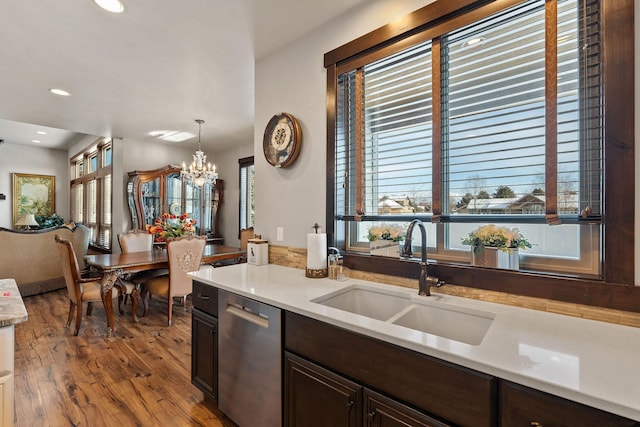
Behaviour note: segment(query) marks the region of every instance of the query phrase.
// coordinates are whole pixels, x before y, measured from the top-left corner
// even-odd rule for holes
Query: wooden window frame
[[[484,269],[465,265],[430,263],[430,273],[452,284],[528,296],[636,312],[640,312],[640,287],[634,286],[635,274],[635,247],[634,78],[634,0],[604,0],[601,6],[604,99],[616,102],[604,102],[604,181],[602,279],[597,280],[537,273]],[[520,3],[525,0],[450,0],[445,2],[435,2],[325,54],[324,61],[327,72],[327,182],[326,227],[330,243],[335,241],[336,232],[335,213],[335,140],[337,81],[340,63],[368,54],[392,43],[401,43],[430,34],[438,35]],[[376,273],[417,279],[420,271],[418,263],[410,261],[346,253],[344,261],[348,268]],[[434,126],[438,123],[434,115]]]
[[[241,158],[238,160],[239,168],[239,199],[238,203],[239,221],[238,238],[240,238],[241,232],[243,228],[242,225],[243,222],[241,217],[242,213],[242,199],[243,195],[241,190],[242,188],[242,172],[243,168],[247,168],[255,164],[254,160],[254,156],[250,156],[248,157]],[[254,224],[250,224],[252,226],[244,228],[249,228],[254,226]],[[254,189],[254,198],[255,196],[255,187]]]
[[[78,185],[82,185],[83,197],[83,214],[82,223],[86,225],[87,221],[88,208],[87,204],[89,201],[87,197],[87,184],[95,179],[98,185],[96,187],[97,215],[95,224],[96,228],[96,233],[100,234],[100,229],[103,228],[102,209],[103,193],[102,195],[103,179],[110,174],[113,181],[113,169],[112,164],[104,166],[104,159],[105,147],[113,145],[111,139],[101,139],[94,145],[87,149],[71,160],[72,170],[77,171],[77,163],[82,162],[85,168],[84,174],[70,180],[70,194],[72,194],[72,187]],[[96,157],[97,170],[87,174],[86,168],[92,157]],[[90,243],[91,248],[101,252],[111,252],[111,247],[96,246],[92,240]],[[71,209],[73,209],[74,200],[70,200],[71,205]],[[111,229],[111,238],[113,230]],[[97,239],[97,236],[92,237]],[[111,196],[113,196],[113,190]]]

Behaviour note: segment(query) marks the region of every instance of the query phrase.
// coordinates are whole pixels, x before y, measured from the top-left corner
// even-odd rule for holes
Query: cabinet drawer
[[[500,387],[501,426],[517,426],[572,427],[578,426],[585,427],[623,427],[640,426],[638,422],[555,396],[516,384],[501,380]]]
[[[409,350],[290,312],[286,312],[285,325],[285,348],[345,376],[419,409],[460,426],[488,427],[497,425],[497,378]]]
[[[194,280],[193,287],[192,299],[194,307],[206,313],[215,317],[218,317],[218,292],[217,288],[202,283]]]

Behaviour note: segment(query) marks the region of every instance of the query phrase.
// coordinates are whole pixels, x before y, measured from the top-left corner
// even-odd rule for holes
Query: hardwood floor
[[[102,304],[95,304],[92,315],[85,316],[78,336],[73,337],[73,328],[64,329],[68,308],[66,289],[24,298],[29,318],[27,322],[16,325],[15,376],[16,427],[49,426],[199,426],[228,427],[234,425],[221,414],[213,402],[204,399],[203,394],[190,382],[191,358],[191,305],[185,311],[179,306],[174,306],[172,327],[166,327],[165,302],[159,299],[151,302],[148,316],[135,325],[131,319],[131,305],[126,306],[124,315],[116,314],[116,330],[112,338],[106,339],[106,315]]]

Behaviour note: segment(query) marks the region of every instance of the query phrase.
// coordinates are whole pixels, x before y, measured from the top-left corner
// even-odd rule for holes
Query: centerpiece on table
[[[373,226],[368,231],[368,236],[370,252],[371,255],[375,255],[393,257],[400,257],[400,246],[405,237],[405,231],[402,227],[394,225],[382,225],[380,226]]]
[[[519,270],[519,249],[531,248],[532,244],[521,234],[517,228],[510,229],[506,227],[489,224],[480,227],[475,230],[471,231],[467,237],[462,239],[462,244],[471,245],[471,265],[478,266],[515,270]]]
[[[169,238],[180,237],[186,235],[193,235],[195,231],[196,220],[189,217],[187,213],[182,214],[178,216],[172,214],[164,213],[162,216],[156,219],[153,225],[146,225],[146,231],[151,234],[154,234],[154,242],[165,242]]]

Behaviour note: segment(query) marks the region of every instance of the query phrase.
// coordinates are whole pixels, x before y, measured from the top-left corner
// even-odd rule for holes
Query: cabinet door
[[[285,427],[345,427],[360,426],[362,422],[362,387],[359,385],[289,353],[285,353]]]
[[[142,181],[140,187],[141,202],[144,219],[140,222],[143,229],[145,225],[154,223],[155,219],[162,215],[161,188],[160,177],[146,181]]]
[[[164,202],[165,206],[165,211],[162,213],[167,213],[175,215],[180,215],[187,212],[182,204],[182,191],[183,183],[179,172],[167,174],[165,180],[165,198]]]
[[[573,427],[577,426],[584,427],[617,427],[640,426],[638,422],[551,395],[516,384],[502,381],[500,388],[501,426],[514,427],[529,427],[533,426],[544,427]]]
[[[365,388],[364,393],[364,402],[365,410],[364,419],[366,427],[446,427],[449,425],[438,421],[401,403],[391,399]]]
[[[218,361],[217,330],[217,319],[193,308],[192,315],[192,370],[191,375],[192,383],[202,391],[207,396],[218,403],[218,383],[217,379]]]

